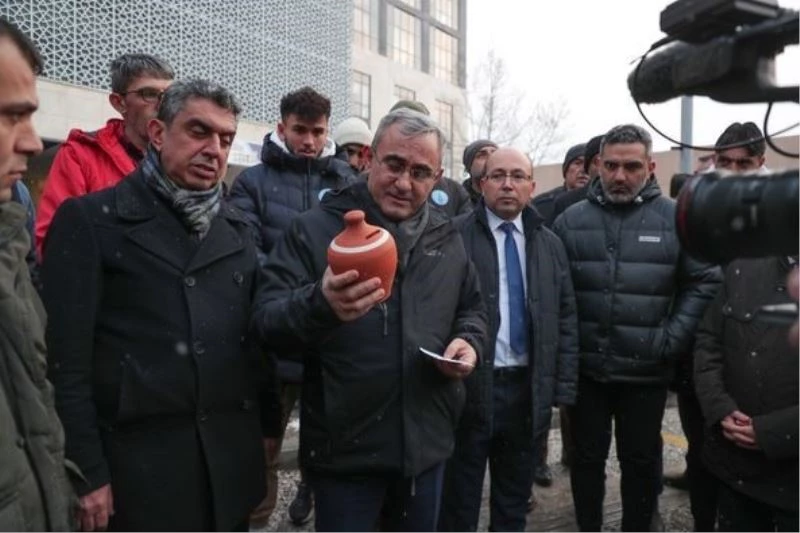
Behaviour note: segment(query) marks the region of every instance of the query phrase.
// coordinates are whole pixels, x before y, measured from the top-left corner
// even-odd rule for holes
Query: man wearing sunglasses
[[[599,152],[599,175],[588,185],[587,197],[564,211],[555,221],[552,229],[562,239],[569,257],[578,310],[580,341],[578,397],[570,416],[576,451],[570,472],[577,524],[581,531],[601,531],[606,465],[614,420],[617,451],[621,469],[622,531],[648,531],[660,488],[661,464],[661,425],[669,383],[673,375],[676,358],[687,350],[704,311],[720,286],[721,270],[693,259],[682,250],[675,231],[675,202],[662,196],[654,174],[651,137],[643,128],[628,124],[615,127],[603,136]]]
[[[40,202],[36,225],[36,245],[41,256],[49,226],[58,207],[68,198],[80,196],[111,187],[119,183],[123,177],[131,173],[142,159],[148,143],[147,125],[156,115],[161,96],[174,79],[174,71],[168,63],[159,57],[139,53],[123,55],[112,61],[110,69],[112,93],[108,96],[110,104],[123,118],[111,118],[102,129],[89,132],[74,128],[58,151],[51,166]]]

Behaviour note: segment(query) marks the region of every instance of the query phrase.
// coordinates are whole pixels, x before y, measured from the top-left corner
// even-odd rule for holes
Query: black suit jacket
[[[264,458],[261,427],[280,413],[266,412],[260,417],[260,391],[266,366],[251,348],[248,333],[249,308],[258,273],[253,237],[238,209],[223,205],[202,242],[192,238],[173,210],[147,186],[137,170],[113,188],[64,202],[56,214],[47,237],[42,274],[48,315],[47,342],[50,348],[50,376],[56,388],[56,403],[67,437],[66,456],[79,465],[89,482],[78,490],[83,494],[111,482],[116,512],[110,528],[135,530],[230,529],[242,523],[264,495]]]

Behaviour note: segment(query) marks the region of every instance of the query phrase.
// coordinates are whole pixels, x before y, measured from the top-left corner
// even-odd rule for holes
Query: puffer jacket
[[[330,140],[321,157],[315,158],[298,157],[290,153],[274,132],[265,137],[261,155],[261,163],[245,170],[238,175],[229,193],[229,202],[243,212],[254,230],[261,265],[263,266],[267,255],[288,228],[293,219],[300,214],[318,205],[322,197],[330,191],[342,188],[356,180],[356,174],[346,162],[335,156],[334,144]]]
[[[553,229],[564,244],[569,258],[579,317],[581,374],[600,382],[667,383],[673,376],[675,359],[687,350],[705,309],[717,292],[721,279],[720,268],[694,260],[682,250],[675,229],[675,201],[662,196],[655,177],[651,177],[634,201],[628,204],[614,204],[606,200],[598,177],[591,182],[586,199],[570,207],[554,221]]]
[[[798,511],[798,374],[800,370],[797,348],[790,345],[788,327],[772,324],[759,318],[758,311],[762,305],[787,303],[791,301],[786,290],[786,280],[790,269],[787,258],[738,259],[726,267],[724,285],[705,315],[698,330],[695,351],[695,383],[706,426],[703,455],[706,467],[724,483],[758,501],[794,512]],[[751,450],[738,447],[722,435],[720,421],[737,409],[751,418],[759,450]]]
[[[527,296],[530,330],[531,396],[533,400],[532,433],[537,440],[549,430],[552,405],[572,405],[576,397],[578,373],[578,352],[577,313],[567,257],[561,242],[551,231],[544,227],[542,217],[530,206],[521,211],[525,235],[527,264],[526,271],[528,292]],[[500,324],[499,297],[499,276],[496,244],[488,221],[484,201],[480,200],[472,213],[456,219],[454,223],[461,233],[468,255],[472,258],[479,275],[481,290],[487,309],[489,332],[485,354],[472,374],[466,378],[467,404],[462,421],[464,425],[485,425],[491,422],[493,394],[492,396],[495,341]]]
[[[36,222],[36,236],[35,243],[41,259],[47,232],[57,209],[66,199],[81,196],[117,185],[121,180],[135,169],[137,163],[123,145],[121,140],[124,132],[124,122],[119,119],[110,119],[104,127],[94,132],[87,132],[77,129],[71,130],[67,139],[57,152],[50,169],[39,204]]]
[[[30,239],[25,228],[26,213],[22,206],[10,202],[0,205],[0,331],[0,531],[70,531],[73,497],[66,474],[64,456],[64,433],[55,411],[53,388],[46,378],[47,367],[44,340],[45,309],[31,283],[25,261],[30,245]]]
[[[253,326],[266,344],[280,354],[295,351],[303,352],[305,369],[301,407],[300,460],[305,469],[337,475],[367,475],[391,472],[413,477],[448,458],[454,449],[454,432],[464,405],[465,391],[462,381],[446,377],[419,348],[442,353],[455,336],[471,343],[480,358],[486,338],[486,318],[474,267],[468,259],[460,236],[445,214],[429,208],[429,218],[405,265],[399,267],[390,298],[355,321],[341,322],[323,296],[320,281],[327,266],[327,249],[332,239],[344,228],[343,213],[355,209],[365,210],[367,223],[380,225],[380,213],[363,182],[325,196],[320,206],[298,217],[270,255],[252,313]]]

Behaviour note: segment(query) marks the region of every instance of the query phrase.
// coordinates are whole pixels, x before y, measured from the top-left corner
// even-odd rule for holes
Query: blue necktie
[[[506,271],[508,295],[508,309],[510,329],[510,344],[513,351],[517,354],[527,354],[527,333],[526,329],[527,317],[525,301],[525,293],[520,259],[514,236],[515,227],[511,222],[505,222],[500,226],[506,234],[504,245],[505,249]]]

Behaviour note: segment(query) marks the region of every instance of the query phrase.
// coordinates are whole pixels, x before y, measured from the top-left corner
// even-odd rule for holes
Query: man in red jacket
[[[142,158],[148,144],[147,123],[155,117],[161,96],[174,79],[174,71],[167,62],[157,57],[145,54],[124,54],[113,61],[110,68],[112,93],[108,96],[111,106],[121,115],[123,119],[111,118],[102,129],[90,133],[74,128],[55,156],[40,202],[36,224],[36,244],[41,258],[48,228],[57,209],[67,198],[80,196],[116,185],[125,176],[132,172]]]

